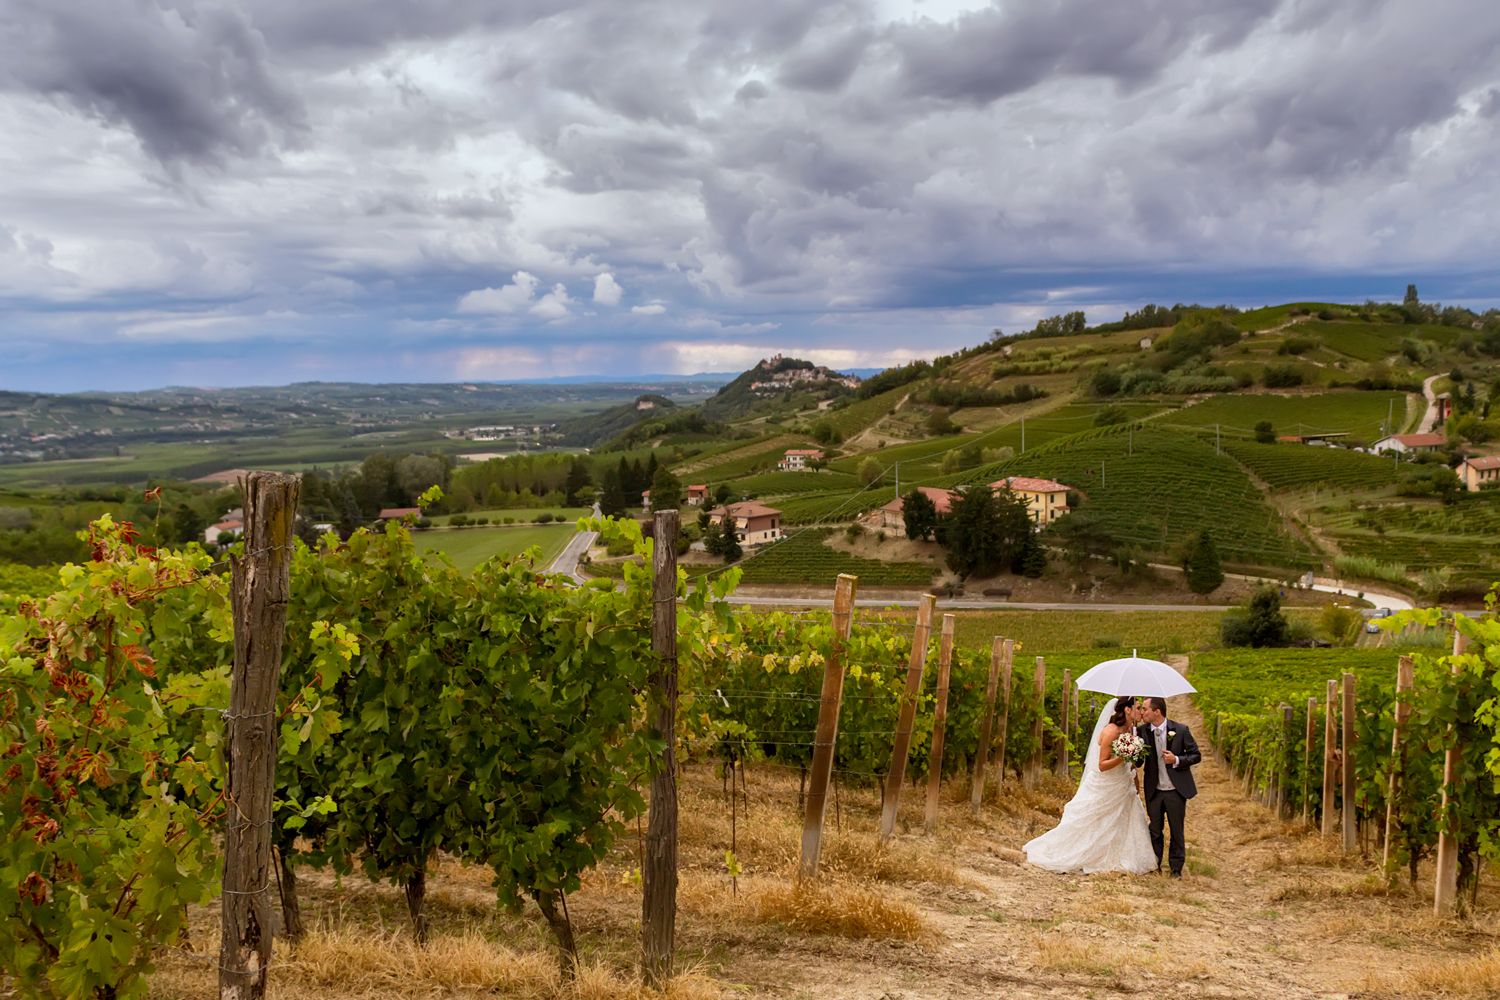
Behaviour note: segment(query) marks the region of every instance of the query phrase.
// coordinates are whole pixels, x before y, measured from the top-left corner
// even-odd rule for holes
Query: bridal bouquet
[[[1131,732],[1126,732],[1117,737],[1111,744],[1112,753],[1118,758],[1126,761],[1132,765],[1137,766],[1143,763],[1147,756],[1147,745],[1139,736]]]

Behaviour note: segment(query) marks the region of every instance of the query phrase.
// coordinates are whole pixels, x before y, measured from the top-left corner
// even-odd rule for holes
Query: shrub
[[[450,526],[460,527],[467,526],[470,522],[470,518],[465,514],[455,514],[450,517],[449,522]]]
[[[1262,376],[1263,385],[1268,388],[1289,388],[1302,385],[1304,380],[1301,372],[1294,366],[1281,366],[1271,365],[1266,368]]]

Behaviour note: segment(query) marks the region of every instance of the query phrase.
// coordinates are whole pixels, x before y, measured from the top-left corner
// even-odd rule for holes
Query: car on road
[[[1370,614],[1365,626],[1365,632],[1369,634],[1378,634],[1380,631],[1379,624],[1379,620],[1389,617],[1393,614],[1392,610],[1388,608],[1381,608],[1374,611]]]

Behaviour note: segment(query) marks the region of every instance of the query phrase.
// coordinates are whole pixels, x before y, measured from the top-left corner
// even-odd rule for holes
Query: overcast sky
[[[1429,299],[1489,306],[1500,299],[1500,5],[1490,0],[847,0],[700,0],[654,3],[625,0],[0,0],[0,388],[53,390],[273,383],[312,379],[453,381],[587,373],[735,370],[777,350],[840,366],[879,366],[955,348],[1072,308],[1104,321],[1147,301],[1262,303],[1304,298],[1399,298],[1408,279]]]

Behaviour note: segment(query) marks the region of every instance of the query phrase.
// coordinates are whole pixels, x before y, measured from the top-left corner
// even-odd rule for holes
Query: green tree
[[[1290,626],[1281,608],[1281,600],[1277,588],[1268,585],[1260,588],[1252,596],[1246,606],[1227,613],[1221,623],[1221,637],[1227,646],[1248,646],[1258,648],[1284,646],[1290,639]]]
[[[961,429],[954,423],[946,412],[942,410],[935,410],[928,418],[926,422],[927,433],[931,436],[943,436],[958,433]]]
[[[1420,304],[1417,287],[1415,284],[1408,284],[1403,301],[1403,305],[1410,307],[1414,307]]]
[[[651,493],[651,507],[655,510],[680,509],[682,505],[683,489],[681,482],[676,475],[672,473],[669,467],[664,464],[657,468],[650,487]]]
[[[592,484],[592,478],[587,465],[581,457],[575,457],[570,465],[565,482],[564,489],[566,497],[566,503],[570,506],[578,506],[581,501],[580,492]]]
[[[867,486],[876,482],[884,476],[884,468],[878,460],[872,456],[863,460],[858,467],[858,475],[861,483]]]
[[[1276,438],[1274,426],[1269,420],[1262,420],[1256,424],[1254,428],[1255,440],[1260,443],[1269,444],[1274,443]]]
[[[1062,549],[1065,560],[1076,569],[1081,569],[1090,558],[1112,559],[1119,544],[1094,514],[1086,511],[1077,511],[1059,519],[1046,530],[1048,534]]]
[[[206,519],[194,508],[184,502],[178,504],[172,515],[174,540],[180,543],[201,541],[203,532],[207,525]]]
[[[903,498],[902,514],[906,535],[910,540],[926,540],[932,537],[937,525],[938,515],[934,501],[919,489],[914,489]]]
[[[600,512],[607,517],[617,517],[622,515],[626,512],[628,504],[625,492],[619,475],[618,470],[606,470],[602,478],[601,492],[599,498]]]
[[[1106,368],[1095,373],[1090,382],[1090,389],[1093,395],[1100,398],[1107,398],[1117,395],[1122,389],[1122,380],[1118,372],[1110,368]]]
[[[719,552],[727,565],[737,562],[743,556],[743,549],[738,537],[735,518],[727,512],[720,522],[721,538]]]
[[[1220,557],[1209,533],[1199,531],[1189,540],[1182,559],[1182,566],[1189,589],[1200,595],[1207,595],[1222,585],[1224,578]]]
[[[1034,528],[1024,501],[1006,489],[997,494],[984,484],[966,488],[954,502],[949,516],[941,522],[941,541],[947,551],[946,562],[950,569],[962,576],[987,576],[1003,571],[1022,572],[1026,563],[1028,543],[1035,543]]]

